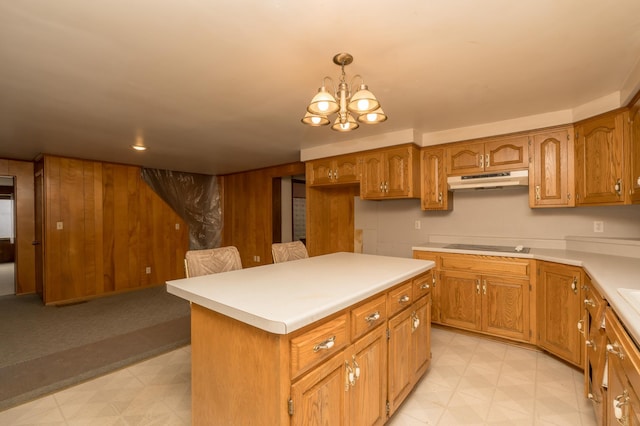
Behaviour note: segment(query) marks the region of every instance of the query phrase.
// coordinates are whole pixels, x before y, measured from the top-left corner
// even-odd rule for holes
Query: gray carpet
[[[87,302],[61,307],[44,307],[37,296],[0,296],[0,396],[0,411],[44,395],[190,343],[190,322],[188,302],[167,293],[164,286],[160,286],[91,300]]]

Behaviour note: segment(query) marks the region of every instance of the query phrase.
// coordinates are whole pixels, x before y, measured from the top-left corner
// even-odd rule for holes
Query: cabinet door
[[[359,162],[359,158],[355,155],[351,155],[347,156],[342,156],[335,159],[334,164],[334,171],[333,175],[335,183],[356,183],[360,181]]]
[[[411,389],[412,379],[411,353],[412,331],[412,311],[406,308],[394,317],[388,322],[389,334],[388,348],[389,352],[388,363],[388,397],[390,411],[388,415],[392,415],[409,393]]]
[[[522,136],[514,136],[489,140],[485,142],[484,155],[484,169],[488,172],[492,172],[525,169],[529,167],[528,142],[528,135]]]
[[[480,295],[481,275],[463,272],[442,271],[440,283],[440,319],[442,324],[479,331],[481,328],[481,299]]]
[[[416,302],[412,310],[412,353],[411,360],[413,379],[415,383],[426,371],[430,365],[431,357],[430,334],[431,336],[430,311],[431,303],[429,294]]]
[[[581,268],[546,262],[540,262],[540,278],[538,284],[538,318],[539,346],[560,357],[582,368],[583,350],[577,325],[582,316],[582,296],[581,292],[582,274]]]
[[[380,198],[385,195],[384,184],[385,180],[384,171],[384,163],[385,159],[383,153],[379,152],[377,153],[371,153],[363,156],[362,173],[362,177],[360,186],[362,198]]]
[[[574,184],[573,155],[573,130],[567,129],[536,134],[532,136],[532,164],[530,172],[530,207],[575,207]]]
[[[530,341],[529,280],[494,276],[482,276],[482,330],[497,336],[501,336],[526,341]]]
[[[384,326],[380,326],[355,343],[355,353],[349,361],[354,369],[359,368],[359,374],[355,384],[349,389],[350,404],[349,411],[351,415],[349,425],[382,425],[386,420],[387,359],[387,349],[386,330]]]
[[[450,193],[448,192],[446,174],[444,162],[444,148],[439,148],[435,149],[427,149],[422,151],[421,160],[421,206],[422,210],[448,210],[450,205],[449,200]]]
[[[306,163],[306,179],[308,184],[312,186],[332,184],[333,168],[333,161],[330,159],[320,159]]]
[[[640,203],[640,99],[630,111],[629,126],[629,150],[630,154],[629,159],[629,175],[630,197],[632,203]]]
[[[413,191],[412,185],[413,179],[412,175],[413,171],[411,165],[411,150],[405,147],[404,148],[390,149],[385,151],[385,181],[386,197],[407,197],[411,195]]]
[[[576,174],[577,204],[581,205],[600,204],[619,204],[624,202],[623,173],[623,113],[609,114],[585,121],[576,127]]]
[[[447,148],[447,175],[460,175],[478,173],[484,171],[484,143],[479,142],[477,143],[463,144]]]
[[[347,371],[345,365],[346,352],[341,352],[305,375],[298,381],[291,386],[291,403],[293,411],[291,418],[291,425],[305,426],[310,425],[345,425],[348,414],[347,398],[350,386],[347,379]]]

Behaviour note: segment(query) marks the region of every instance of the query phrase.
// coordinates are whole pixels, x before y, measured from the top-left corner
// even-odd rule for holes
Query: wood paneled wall
[[[240,253],[243,267],[257,266],[272,263],[271,247],[272,241],[272,201],[273,193],[272,182],[274,178],[304,174],[305,170],[304,163],[298,162],[289,164],[246,172],[221,176],[221,182],[223,205],[223,223],[222,246],[232,245],[237,247]],[[260,261],[254,261],[254,256],[260,256]]]
[[[44,216],[43,221],[43,276],[44,300],[47,304],[65,302],[155,285],[162,285],[165,281],[184,277],[183,259],[188,247],[188,229],[185,223],[141,178],[139,167],[50,156],[46,156],[36,164],[36,170],[43,169]],[[148,274],[145,268],[151,268]]]
[[[35,293],[35,251],[33,243],[35,239],[34,232],[34,164],[30,162],[4,159],[0,159],[0,176],[14,176],[16,219],[15,265],[16,277],[16,294]]]
[[[310,256],[314,256],[343,251],[354,252],[354,198],[360,195],[359,185],[350,185],[321,188],[307,187],[306,203],[307,211],[307,248]]]

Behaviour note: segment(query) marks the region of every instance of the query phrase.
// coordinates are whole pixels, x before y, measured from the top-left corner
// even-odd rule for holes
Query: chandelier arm
[[[336,87],[333,80],[330,76],[324,76],[322,80],[322,86],[325,87],[325,83],[327,80],[331,83],[331,87],[333,91],[334,96],[338,95],[337,94]]]
[[[364,80],[362,76],[359,74],[355,74],[351,79],[350,87],[352,88],[355,87],[354,84],[355,79],[358,78],[360,79],[361,84],[364,84]]]

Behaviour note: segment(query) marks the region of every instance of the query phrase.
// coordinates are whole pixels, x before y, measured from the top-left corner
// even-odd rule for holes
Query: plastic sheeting
[[[189,244],[190,250],[195,250],[219,247],[221,239],[222,219],[220,195],[216,176],[156,169],[142,168],[142,179],[189,225]]]

